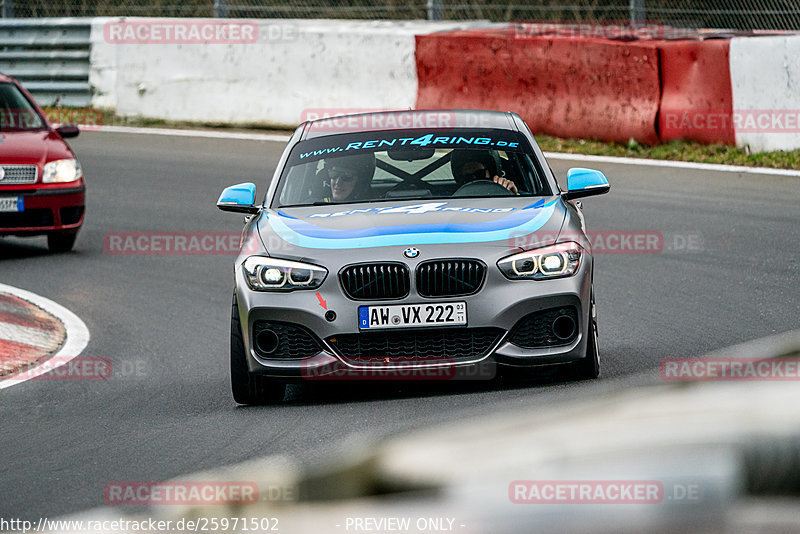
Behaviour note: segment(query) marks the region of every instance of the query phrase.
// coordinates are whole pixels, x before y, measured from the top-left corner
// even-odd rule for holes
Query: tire
[[[232,307],[230,345],[230,359],[231,387],[233,398],[238,404],[249,405],[255,405],[274,404],[282,401],[286,392],[286,384],[274,381],[266,377],[255,375],[248,370],[246,356],[238,310],[237,298],[234,293]]]
[[[597,337],[597,315],[594,294],[592,290],[590,305],[590,312],[589,316],[590,320],[586,352],[586,356],[579,361],[569,365],[568,375],[570,379],[577,380],[594,379],[598,377],[600,373],[600,358]]]
[[[69,233],[58,233],[48,234],[47,237],[48,247],[51,252],[58,253],[71,251],[75,243],[77,237],[77,233],[71,232]]]

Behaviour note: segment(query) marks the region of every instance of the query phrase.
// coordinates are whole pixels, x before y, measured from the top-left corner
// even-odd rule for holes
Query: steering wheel
[[[468,196],[514,196],[514,193],[503,186],[491,180],[481,179],[469,182],[463,185],[452,194],[453,197]]]

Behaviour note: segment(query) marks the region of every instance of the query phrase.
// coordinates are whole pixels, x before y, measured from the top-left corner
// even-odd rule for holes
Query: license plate
[[[20,212],[24,211],[24,202],[23,197],[4,197],[0,199],[0,212]]]
[[[359,328],[364,329],[405,328],[413,327],[436,326],[467,325],[466,302],[448,302],[446,303],[434,303],[381,306],[365,306],[359,307]]]

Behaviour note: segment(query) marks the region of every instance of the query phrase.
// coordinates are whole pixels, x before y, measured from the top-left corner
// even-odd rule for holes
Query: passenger
[[[499,176],[497,172],[498,163],[489,151],[485,150],[457,150],[452,150],[450,163],[453,176],[459,187],[476,180],[487,180],[492,181],[504,187],[515,194],[518,194],[518,189],[516,185],[512,180],[505,178]]]

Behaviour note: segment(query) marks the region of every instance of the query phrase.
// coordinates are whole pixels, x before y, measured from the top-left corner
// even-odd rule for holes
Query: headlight
[[[515,280],[527,279],[538,280],[566,277],[574,275],[580,264],[583,251],[582,247],[574,242],[566,242],[513,255],[500,260],[497,265],[507,278]]]
[[[50,162],[44,165],[42,180],[43,183],[60,183],[76,181],[83,176],[81,167],[77,159],[63,159]]]
[[[250,256],[243,263],[242,267],[245,278],[250,288],[256,291],[289,291],[297,289],[313,289],[319,287],[327,276],[327,270],[320,266],[262,256]]]

